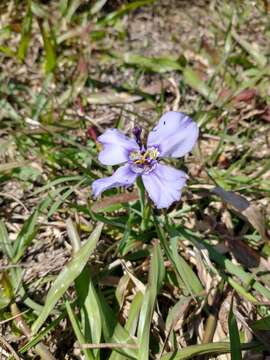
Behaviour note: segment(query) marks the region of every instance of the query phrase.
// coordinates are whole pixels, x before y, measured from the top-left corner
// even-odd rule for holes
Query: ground
[[[270,64],[270,6],[268,1],[184,1],[180,0],[94,1],[66,0],[22,1],[10,0],[0,4],[0,260],[0,359],[114,359],[182,359],[204,357],[223,359],[267,359],[270,353],[269,201],[270,175]],[[165,111],[185,111],[200,127],[199,140],[191,153],[181,159],[167,160],[168,164],[188,172],[189,178],[180,201],[165,210],[156,210],[139,184],[129,188],[108,190],[97,200],[93,199],[91,185],[94,180],[112,174],[114,169],[100,164],[97,158],[101,147],[96,138],[107,129],[116,127],[130,136],[135,125],[141,126],[145,137]],[[91,344],[91,349],[84,349],[82,344]]]

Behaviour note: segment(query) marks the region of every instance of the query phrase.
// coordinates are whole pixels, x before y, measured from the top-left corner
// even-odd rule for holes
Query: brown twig
[[[17,326],[26,337],[30,340],[32,337],[31,330],[27,324],[24,320],[18,308],[16,303],[12,303],[11,306],[11,312],[15,319],[16,324]],[[45,345],[41,342],[40,342],[35,346],[35,350],[38,355],[44,360],[56,360],[54,356],[53,356]]]
[[[1,321],[0,320],[0,325],[2,325],[10,321],[15,319],[20,316],[28,312],[30,310],[26,310],[26,311],[20,313],[5,320]]]
[[[15,359],[16,360],[21,360],[17,353],[16,352],[10,344],[1,336],[0,337],[0,343],[9,350],[9,351],[13,356]]]

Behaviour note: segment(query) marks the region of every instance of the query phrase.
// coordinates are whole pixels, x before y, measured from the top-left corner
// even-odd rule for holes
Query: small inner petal
[[[132,171],[133,171],[138,174],[147,174],[154,170],[158,162],[159,150],[157,146],[153,146],[148,148],[144,151],[143,149],[140,151],[137,150],[130,152],[129,157],[129,162],[131,166]]]

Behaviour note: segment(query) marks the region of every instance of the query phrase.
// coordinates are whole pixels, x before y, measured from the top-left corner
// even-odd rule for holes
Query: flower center
[[[140,174],[144,173],[146,174],[152,171],[156,167],[158,160],[159,152],[157,147],[154,146],[149,148],[144,151],[143,149],[141,150],[137,150],[130,152],[129,157],[129,161],[131,165],[131,169],[136,173]]]

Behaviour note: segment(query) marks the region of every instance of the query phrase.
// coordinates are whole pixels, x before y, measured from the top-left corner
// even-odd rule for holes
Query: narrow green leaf
[[[270,331],[270,316],[268,316],[266,317],[261,319],[254,322],[251,326],[252,329],[255,330],[261,330]]]
[[[42,22],[40,21],[39,23],[43,40],[45,52],[45,60],[44,65],[45,73],[47,74],[53,72],[57,65],[56,46],[56,44],[54,36],[52,31],[47,21],[46,22]]]
[[[139,1],[134,1],[130,3],[124,4],[117,10],[113,12],[112,12],[99,21],[99,24],[105,25],[106,24],[111,23],[123,16],[127,13],[145,5],[147,5],[152,3],[156,0],[137,0]]]
[[[203,288],[200,282],[200,281],[195,274],[192,269],[182,256],[181,257],[178,253],[177,242],[178,244],[179,237],[174,236],[170,240],[171,245],[172,253],[173,264],[177,267],[177,272],[185,284],[188,290],[189,288],[190,290],[190,294],[198,295],[202,295],[203,293]]]
[[[0,48],[0,53],[1,53],[9,57],[16,57],[17,55],[14,51],[9,48],[9,47],[1,45]]]
[[[240,265],[233,264],[233,262],[228,259],[220,253],[216,251],[214,247],[210,245],[201,238],[196,235],[189,230],[182,228],[178,228],[179,235],[180,235],[189,240],[200,250],[204,247],[208,251],[210,259],[214,261],[231,274],[235,276],[243,282],[244,286],[252,286],[253,289],[257,291],[264,296],[270,301],[270,291],[264,286],[259,282],[255,280],[254,276],[250,273],[246,272]],[[229,280],[233,283],[233,279]],[[239,283],[238,286],[242,286]]]
[[[33,195],[34,196],[40,193],[51,189],[63,182],[65,183],[70,182],[77,181],[81,180],[81,176],[63,176],[47,183],[43,186],[39,188],[32,193]]]
[[[81,320],[81,325],[85,338],[85,342],[90,343],[99,343],[101,339],[102,327],[101,312],[100,305],[99,307],[100,302],[92,280],[90,274],[90,270],[86,266],[75,282],[76,289],[80,306]],[[98,350],[95,350],[94,353],[98,353]]]
[[[80,345],[82,345],[86,343],[85,337],[81,331],[79,322],[68,300],[67,301],[66,299],[65,304],[67,311],[73,330]],[[95,358],[93,355],[92,351],[89,349],[83,349],[83,352],[87,360],[95,360]]]
[[[11,241],[10,241],[6,227],[3,221],[1,219],[0,221],[0,248],[3,253],[10,259],[12,259],[13,255],[13,249]]]
[[[48,19],[50,18],[50,14],[47,10],[45,6],[43,6],[37,2],[31,1],[31,9],[33,14],[38,17],[42,19]]]
[[[217,96],[208,86],[205,81],[201,80],[194,70],[190,67],[186,67],[183,71],[184,81],[185,83],[204,97],[211,102],[215,102],[217,100]]]
[[[245,40],[240,36],[233,30],[232,33],[233,38],[237,41],[242,48],[254,59],[258,67],[263,68],[267,65],[267,59],[261,50],[257,49],[249,42]]]
[[[24,346],[19,349],[19,352],[22,354],[28,351],[34,347],[44,338],[52,331],[54,331],[57,327],[59,325],[60,321],[64,319],[66,315],[66,311],[63,311],[55,320],[51,321],[49,325],[47,326],[41,331],[37,334],[31,338],[31,340],[24,345]]]
[[[71,0],[66,10],[65,17],[66,21],[69,23],[72,17],[75,13],[78,7],[82,4],[82,0]]]
[[[230,353],[230,342],[213,342],[215,343],[204,344],[192,345],[185,348],[179,351],[173,353],[173,352],[166,354],[161,357],[161,360],[180,360],[193,359],[197,356],[221,354]],[[243,343],[242,350],[254,349],[259,347],[258,343],[254,343],[244,344]]]
[[[175,59],[168,57],[147,58],[147,57],[141,55],[130,53],[126,53],[125,55],[124,53],[123,61],[127,64],[128,64],[143,68],[150,71],[160,73],[164,73],[177,70],[180,71],[183,69],[179,62]]]
[[[69,187],[63,194],[59,194],[59,196],[60,198],[55,201],[52,205],[48,212],[48,217],[51,217],[57,210],[74,191],[74,189],[72,186],[71,188]]]
[[[92,6],[90,10],[91,15],[93,15],[99,12],[106,3],[109,0],[99,0],[95,2]]]
[[[0,119],[5,118],[3,117],[8,117],[13,120],[18,121],[22,120],[20,115],[14,107],[4,98],[3,97],[0,101],[1,114]],[[2,167],[6,168],[5,167],[6,164],[1,164],[0,172]]]
[[[42,87],[39,93],[35,94],[35,103],[32,109],[32,114],[31,119],[34,121],[38,122],[40,118],[40,115],[45,108],[48,103],[50,99],[48,96],[49,86],[50,88],[53,78],[52,74],[48,74],[45,78],[43,82]]]
[[[128,317],[125,327],[129,332],[131,335],[135,335],[136,330],[140,312],[141,307],[144,299],[144,295],[142,292],[138,291],[135,296],[130,306]]]
[[[102,326],[103,335],[106,342],[110,343],[125,344],[129,344],[135,346],[137,345],[134,339],[125,328],[123,328],[117,320],[116,315],[108,305],[100,292],[99,294],[100,308],[101,312]],[[136,349],[120,347],[115,350],[116,351],[130,359],[138,360],[138,350]]]
[[[57,277],[52,285],[50,290],[47,296],[46,301],[41,313],[32,326],[32,330],[33,334],[37,333],[37,332],[46,320],[49,315],[53,309],[57,302],[62,296],[68,288],[79,275],[85,266],[91,254],[95,248],[100,236],[102,229],[103,225],[99,223],[85,244],[81,248],[74,256],[71,261],[67,264]]]
[[[159,244],[155,243],[153,247],[148,283],[144,298],[144,301],[141,309],[138,327],[138,343],[139,347],[137,360],[142,360],[149,359],[149,351],[150,331],[153,314],[157,295],[161,287],[165,272],[164,264]]]
[[[14,250],[13,257],[12,259],[13,263],[17,263],[19,260],[24,254],[25,250],[30,244],[35,237],[38,228],[37,221],[39,214],[39,209],[36,209],[27,220],[24,224],[15,241],[13,246]]]
[[[75,286],[78,297],[79,304],[81,317],[80,326],[80,330],[84,336],[84,343],[99,343],[101,338],[102,327],[98,296],[91,278],[90,270],[88,266],[86,265],[82,272],[75,281]],[[73,249],[75,253],[81,248],[81,243],[80,238],[75,225],[70,218],[67,221],[67,229],[68,235],[72,244]],[[99,351],[99,350],[94,350],[95,357]],[[92,353],[90,349],[87,350]]]
[[[10,282],[10,280],[7,273],[3,272],[1,272],[0,281],[0,310],[6,308],[10,303],[13,296],[14,296],[12,286]]]
[[[229,315],[228,319],[228,323],[230,340],[231,360],[242,360],[241,347],[241,345],[239,333],[237,325],[237,322],[233,312],[233,298],[232,298]]]
[[[154,220],[158,235],[166,255],[172,264],[176,272],[179,284],[181,288],[185,287],[190,295],[194,296],[197,295],[202,295],[203,290],[202,286],[194,273],[187,263],[179,256],[176,243],[175,230],[172,233],[171,229],[167,229],[171,232],[172,237],[169,244],[167,240],[164,232],[159,223],[158,219],[154,215]],[[192,281],[190,282],[189,276],[191,276]]]
[[[24,60],[26,56],[30,40],[31,40],[32,19],[32,13],[31,8],[29,5],[27,12],[24,17],[24,19],[22,25],[22,32],[18,50],[18,56],[20,60],[24,61]]]

